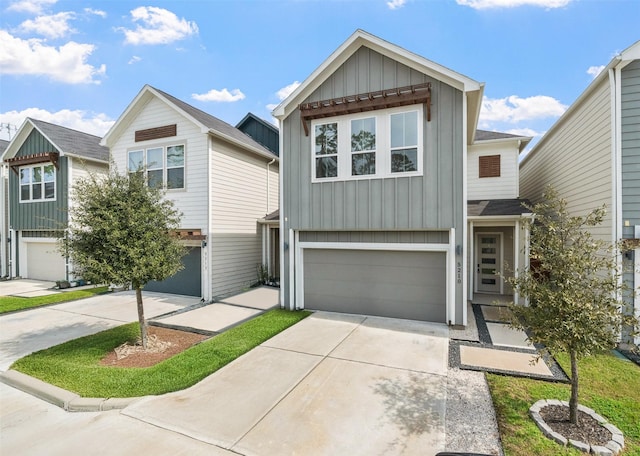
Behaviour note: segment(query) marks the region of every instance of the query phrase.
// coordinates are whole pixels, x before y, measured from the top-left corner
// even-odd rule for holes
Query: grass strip
[[[108,353],[123,343],[135,341],[139,335],[139,327],[137,323],[128,324],[67,342],[29,355],[15,362],[12,368],[85,397],[133,397],[162,394],[184,389],[196,383],[253,348],[309,315],[309,312],[301,311],[294,312],[275,309],[192,347],[179,354],[148,368],[129,368],[102,366],[98,363]]]
[[[486,374],[496,412],[502,442],[506,456],[558,455],[582,455],[583,453],[571,448],[564,448],[544,436],[527,413],[529,407],[539,399],[556,399],[568,401],[570,396],[570,385],[491,374]],[[599,354],[579,361],[580,391],[580,403],[594,410],[620,429],[625,437],[625,448],[624,455],[640,456],[640,368],[632,362],[620,359],[610,354]],[[566,372],[570,371],[569,357],[565,354],[560,354],[555,357]]]
[[[0,314],[33,308],[46,305],[65,302],[89,297],[106,292],[109,289],[106,287],[97,287],[80,290],[61,292],[43,296],[31,297],[0,296]]]

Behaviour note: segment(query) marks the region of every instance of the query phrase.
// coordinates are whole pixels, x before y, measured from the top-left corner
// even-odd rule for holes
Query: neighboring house
[[[275,126],[251,113],[249,113],[235,126],[240,130],[268,149],[276,155],[279,155],[279,131]]]
[[[125,110],[100,143],[109,148],[114,163],[121,172],[133,172],[145,167],[149,184],[166,188],[166,195],[182,213],[180,235],[189,252],[183,259],[184,269],[166,280],[147,284],[146,290],[198,296],[208,301],[240,291],[256,282],[259,266],[262,261],[262,226],[257,222],[278,207],[279,165],[277,156],[240,130],[156,88],[145,85]]]
[[[75,181],[91,172],[104,172],[108,169],[109,151],[100,145],[99,137],[28,117],[3,153],[2,160],[7,170],[9,181],[9,224],[7,238],[11,242],[8,254],[9,276],[53,281],[70,279],[68,260],[57,250],[57,239],[63,235],[68,222],[68,211],[73,203],[69,193]]]
[[[9,202],[8,195],[8,167],[2,163],[1,159],[10,142],[5,140],[0,140],[0,278],[7,277],[9,269],[8,256],[8,236],[9,224],[8,217],[9,211],[8,206]]]
[[[478,294],[510,294],[509,290],[495,273],[524,263],[528,234],[519,222],[524,211],[518,198],[518,154],[531,138],[476,131],[484,85],[359,29],[307,78],[272,114],[280,121],[282,176],[280,198],[282,305],[290,309],[306,308],[441,322],[458,325],[467,325],[467,300]]]
[[[629,239],[631,244],[640,247],[640,161],[640,40],[615,57],[611,61],[523,159],[520,168],[522,194],[535,202],[539,201],[545,186],[552,185],[567,202],[569,211],[576,215],[583,215],[595,208],[606,205],[607,213],[604,223],[590,230],[596,238],[615,243],[622,239]],[[620,261],[625,267],[624,279],[630,287],[637,289],[640,285],[640,248],[621,254]],[[640,313],[640,298],[635,297],[635,311]]]

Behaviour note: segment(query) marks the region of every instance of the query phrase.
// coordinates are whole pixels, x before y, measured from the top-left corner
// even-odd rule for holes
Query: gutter
[[[266,174],[267,186],[266,190],[267,190],[266,196],[267,202],[267,208],[266,213],[269,214],[270,212],[269,201],[270,203],[270,185],[269,166],[273,164],[276,160],[276,158],[274,158],[269,162],[267,163],[266,168]]]

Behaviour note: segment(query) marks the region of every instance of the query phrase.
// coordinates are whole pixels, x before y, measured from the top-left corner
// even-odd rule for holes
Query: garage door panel
[[[66,262],[64,257],[60,254],[56,243],[40,242],[27,242],[26,247],[27,255],[26,274],[22,273],[24,277],[32,279],[54,281],[66,279]]]
[[[202,296],[201,287],[201,248],[191,248],[186,255],[182,258],[183,267],[185,268],[163,281],[154,281],[150,282],[145,286],[144,290],[151,291],[192,296]]]
[[[311,309],[365,314],[392,317],[444,322],[446,318],[446,254],[439,252],[425,252],[403,251],[398,252],[326,249],[306,249],[304,253],[304,287],[305,307]]]

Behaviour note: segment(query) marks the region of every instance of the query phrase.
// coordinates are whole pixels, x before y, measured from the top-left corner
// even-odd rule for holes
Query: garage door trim
[[[360,250],[395,251],[434,252],[442,252],[446,254],[446,322],[454,322],[455,288],[456,267],[455,264],[455,244],[450,242],[446,244],[402,243],[361,243],[339,242],[298,242],[295,251],[295,267],[296,287],[295,294],[299,309],[305,309],[304,296],[304,253],[305,249],[329,249]],[[450,231],[449,239],[454,241],[455,235],[453,227]]]

